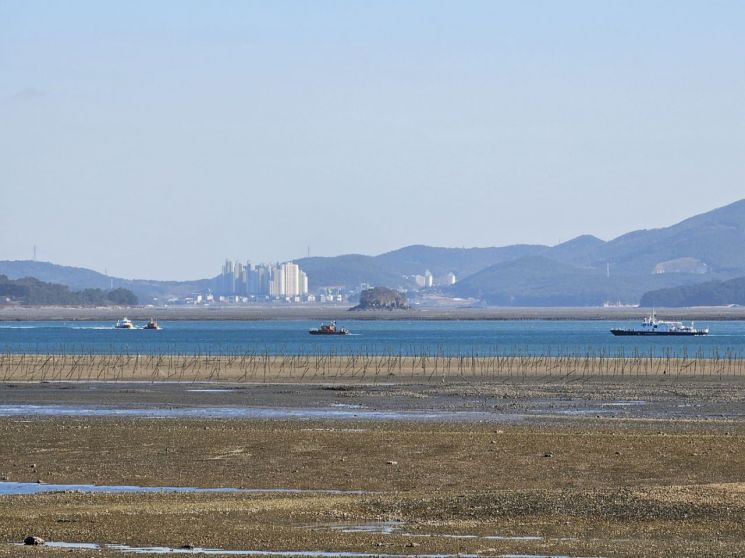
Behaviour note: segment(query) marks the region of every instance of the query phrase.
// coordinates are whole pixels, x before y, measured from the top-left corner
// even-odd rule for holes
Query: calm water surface
[[[705,337],[613,337],[609,331],[612,327],[631,327],[634,322],[598,321],[360,321],[350,320],[338,323],[354,332],[348,336],[310,336],[307,329],[319,326],[318,322],[291,320],[272,321],[185,321],[161,322],[163,329],[158,331],[134,330],[116,330],[110,322],[0,322],[0,353],[91,353],[144,354],[399,354],[407,355],[434,354],[462,356],[481,355],[621,355],[632,356],[636,354],[662,356],[667,354],[710,357],[717,355],[745,357],[745,321],[697,322],[696,327],[708,327],[712,333]]]

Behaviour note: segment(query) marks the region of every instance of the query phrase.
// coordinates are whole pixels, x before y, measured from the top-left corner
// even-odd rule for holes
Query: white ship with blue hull
[[[646,317],[639,328],[615,328],[610,330],[613,335],[618,336],[699,336],[708,335],[709,331],[708,328],[702,329],[696,329],[692,321],[689,326],[679,321],[670,321],[658,320],[654,312],[650,316]]]

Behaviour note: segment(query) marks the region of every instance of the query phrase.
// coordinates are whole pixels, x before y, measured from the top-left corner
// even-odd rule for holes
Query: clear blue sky
[[[586,232],[608,239],[633,229],[663,226],[745,196],[745,1],[630,1],[297,1],[0,1],[0,259],[29,259],[36,243],[40,260],[89,267],[123,277],[194,278],[215,275],[224,257],[278,261],[311,254],[379,253],[413,243],[447,246],[490,246],[521,242],[554,244]]]

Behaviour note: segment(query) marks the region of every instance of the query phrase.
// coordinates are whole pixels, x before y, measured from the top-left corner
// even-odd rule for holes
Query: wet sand
[[[56,541],[179,547],[185,545],[230,549],[358,551],[397,554],[458,553],[599,556],[741,555],[745,548],[745,484],[745,431],[740,424],[713,424],[708,428],[617,428],[611,424],[543,426],[430,423],[425,425],[378,422],[351,425],[313,421],[54,419],[3,419],[0,423],[0,471],[3,477],[26,481],[218,487],[324,489],[370,491],[358,494],[288,494],[190,493],[99,494],[73,491],[27,496],[0,496],[0,552],[4,555],[92,555],[85,550],[19,548],[10,544],[31,533]],[[396,529],[363,528],[381,522],[392,524]],[[117,555],[119,551],[106,549],[95,555]]]
[[[127,544],[132,548],[192,546],[241,551],[304,552],[319,558],[331,558],[323,552],[359,552],[400,556],[435,554],[609,556],[742,556],[745,552],[745,381],[741,376],[596,375],[541,375],[447,378],[392,376],[388,382],[335,381],[269,382],[5,382],[0,385],[0,494],[4,481],[135,486],[296,490],[300,492],[154,492],[96,493],[58,486],[59,492],[0,496],[0,556],[123,556],[122,550],[105,544]],[[97,548],[20,547],[15,544],[31,533],[52,541],[105,545]],[[249,413],[258,408],[290,413],[270,421]],[[100,416],[68,415],[42,409],[101,410]],[[148,411],[186,411],[184,416],[148,415]],[[218,413],[227,408],[249,414],[225,417]],[[141,416],[116,416],[122,410],[141,410]]]
[[[330,420],[354,423],[378,420],[402,422],[497,423],[524,423],[609,421],[614,424],[626,421],[651,421],[674,426],[679,422],[696,423],[739,421],[745,419],[745,377],[718,378],[654,377],[646,378],[590,376],[575,378],[527,376],[494,380],[465,378],[442,382],[400,379],[386,383],[344,383],[340,381],[295,383],[125,382],[9,382],[0,384],[0,416],[132,417]]]

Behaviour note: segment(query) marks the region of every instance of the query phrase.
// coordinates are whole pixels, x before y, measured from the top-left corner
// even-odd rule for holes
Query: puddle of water
[[[467,539],[490,540],[517,541],[544,541],[543,537],[539,536],[529,536],[489,535],[456,534],[440,534],[436,533],[426,534],[402,532],[401,534],[405,536],[416,537],[438,537],[454,539]]]
[[[278,551],[268,550],[230,550],[196,547],[192,548],[152,547],[137,547],[119,544],[76,543],[52,541],[45,544],[52,548],[98,550],[112,550],[124,553],[141,554],[191,554],[245,556],[271,556],[285,558],[406,558],[415,556],[419,558],[571,558],[567,556],[555,556],[519,554],[486,555],[473,553],[445,554],[396,554],[357,552],[306,550]]]
[[[520,541],[540,541],[545,540],[540,536],[518,536],[496,535],[488,535],[480,537],[485,540],[497,540]]]
[[[647,402],[642,400],[630,400],[628,401],[618,401],[603,403],[603,406],[618,406],[622,407],[627,406],[638,406],[647,404]]]
[[[330,407],[340,408],[357,409],[362,409],[366,406],[359,404],[336,403],[335,403],[331,403]]]
[[[192,493],[246,493],[267,494],[271,493],[288,494],[321,494],[344,495],[357,495],[368,494],[368,492],[360,490],[312,489],[270,488],[211,488],[158,486],[154,487],[146,486],[78,484],[53,484],[1,481],[0,486],[0,495],[30,495],[43,493],[67,491],[109,493],[150,493],[154,492],[179,493],[183,492]]]
[[[231,550],[197,547],[191,548],[153,547],[134,547],[127,545],[111,544],[48,542],[45,545],[54,548],[106,550],[114,550],[122,552],[138,554],[194,554],[217,555],[262,556],[275,556],[289,558],[371,558],[375,557],[392,558],[400,558],[408,555],[356,552],[345,552],[301,550],[291,551],[249,550]],[[484,558],[478,554],[417,554],[422,558]]]
[[[94,543],[77,543],[59,542],[47,541],[44,546],[49,546],[54,548],[71,549],[84,549],[97,550],[101,548],[106,545],[101,545]]]
[[[560,410],[556,413],[562,415],[574,416],[593,415],[597,415],[606,414],[610,412],[609,410],[605,409],[572,409]]]
[[[646,405],[647,401],[638,400],[616,401],[599,403],[602,408],[584,408],[566,409],[557,411],[558,414],[567,415],[601,415],[614,412],[607,407],[636,407]]]
[[[322,525],[312,525],[307,528],[312,529],[326,529],[346,533],[360,533],[383,534],[392,534],[400,530],[402,524],[398,522],[372,522],[364,524],[348,524],[338,523]]]
[[[506,414],[497,414],[473,411],[436,411],[422,410],[404,411],[332,408],[220,407],[135,408],[55,405],[0,405],[0,416],[35,416],[112,417],[181,418],[291,419],[309,419],[370,420],[397,421],[477,421],[481,420],[518,421],[524,418],[520,415]]]
[[[350,524],[340,523],[317,525],[312,525],[308,528],[315,529],[326,529],[346,533],[397,534],[408,537],[435,538],[466,539],[493,540],[516,541],[541,541],[545,539],[540,536],[532,536],[518,535],[514,536],[506,535],[486,535],[464,534],[430,533],[416,533],[403,530],[405,524],[400,522],[372,522],[361,524]]]

